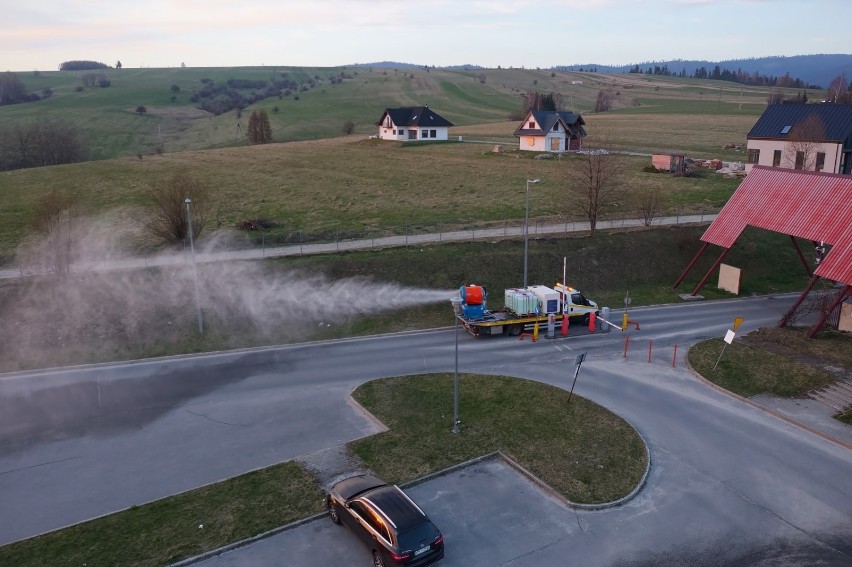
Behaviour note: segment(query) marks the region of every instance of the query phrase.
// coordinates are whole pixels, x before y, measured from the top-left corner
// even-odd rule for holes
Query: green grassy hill
[[[764,106],[769,90],[715,81],[627,74],[615,75],[523,69],[492,69],[480,71],[433,69],[396,70],[365,67],[335,68],[255,67],[247,68],[215,68],[107,69],[103,71],[110,84],[108,88],[92,86],[81,89],[83,71],[18,73],[29,92],[40,92],[48,87],[54,95],[37,102],[0,107],[0,130],[42,115],[64,118],[84,131],[93,160],[152,153],[159,147],[171,152],[246,144],[238,124],[244,129],[247,119],[235,110],[217,116],[199,109],[190,99],[203,85],[203,78],[224,84],[228,79],[272,80],[284,77],[303,85],[314,79],[315,87],[283,97],[265,99],[244,110],[243,115],[258,106],[268,109],[276,142],[325,138],[339,135],[345,121],[355,122],[357,134],[372,134],[384,107],[428,105],[460,127],[504,121],[521,110],[521,95],[529,90],[560,93],[567,109],[589,114],[599,90],[611,87],[615,92],[614,111],[618,113],[757,116]],[[334,85],[329,80],[343,72],[352,77]],[[134,112],[139,105],[147,107],[145,115]],[[181,91],[171,92],[175,84]]]
[[[765,106],[768,90],[714,81],[630,74],[614,75],[522,69],[453,70],[427,69],[254,67],[245,68],[104,69],[110,87],[81,87],[83,72],[38,72],[18,74],[29,92],[53,91],[42,101],[0,107],[0,132],[42,116],[62,118],[84,131],[93,161],[0,173],[0,263],[14,262],[15,250],[30,232],[28,222],[39,199],[56,188],[75,195],[90,216],[122,208],[127,219],[148,203],[150,188],[179,169],[186,169],[214,192],[220,226],[227,228],[247,219],[268,218],[276,222],[280,236],[299,231],[378,230],[391,225],[417,228],[418,224],[496,222],[523,217],[522,180],[538,177],[544,181],[533,198],[534,217],[573,218],[565,200],[561,161],[534,160],[531,152],[514,152],[518,141],[513,135],[525,91],[561,94],[565,107],[584,114],[590,138],[606,137],[612,145],[637,153],[683,152],[692,157],[744,161],[744,152],[722,148],[726,144],[745,144],[745,135]],[[687,180],[642,173],[648,158],[632,159],[627,183],[636,190],[660,188],[664,212],[705,210],[721,207],[738,182],[712,175]],[[385,107],[427,104],[456,125],[449,132],[472,144],[404,145],[367,140]],[[263,100],[239,112],[235,110],[216,116],[199,108],[190,98],[209,81],[283,79],[314,87]],[[250,147],[242,134],[251,110],[261,107],[268,111],[276,143]],[[613,89],[613,111],[602,113],[591,112],[600,89]],[[347,138],[341,131],[345,121],[355,122],[355,133]],[[508,150],[501,155],[491,154],[494,143]],[[631,203],[624,203],[623,214],[635,213]],[[135,111],[141,104],[148,110],[143,115]],[[348,79],[333,83],[343,73]]]

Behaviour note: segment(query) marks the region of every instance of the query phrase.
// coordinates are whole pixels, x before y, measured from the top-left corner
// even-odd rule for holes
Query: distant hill
[[[809,85],[817,85],[821,88],[826,88],[835,77],[844,73],[848,79],[852,80],[852,54],[813,54],[815,55],[777,56],[717,61],[699,60],[684,60],[678,59],[633,63],[617,66],[592,63],[554,66],[551,70],[567,71],[594,70],[601,73],[626,73],[638,64],[643,71],[649,67],[666,65],[673,74],[685,70],[687,76],[692,76],[697,68],[704,67],[710,72],[717,64],[720,68],[735,72],[739,70],[750,73],[758,73],[765,76],[781,76],[788,74],[793,78],[800,79]],[[399,69],[416,68],[424,68],[424,65],[389,61],[376,62],[350,65],[356,67],[393,68]],[[441,67],[452,70],[479,70],[484,68],[474,63]]]
[[[798,78],[809,84],[815,84],[825,89],[834,78],[845,72],[847,79],[852,78],[852,54],[817,54],[813,55],[779,56],[718,61],[696,60],[674,60],[643,62],[637,63],[643,71],[649,67],[666,65],[673,73],[679,73],[683,68],[690,77],[700,66],[711,70],[717,65],[722,69],[733,71],[740,70],[750,73],[758,72],[762,75],[782,76],[787,73],[794,78]],[[626,73],[637,64],[613,66],[590,63],[582,65],[569,65],[553,67],[557,70],[572,71],[595,69],[602,73]]]

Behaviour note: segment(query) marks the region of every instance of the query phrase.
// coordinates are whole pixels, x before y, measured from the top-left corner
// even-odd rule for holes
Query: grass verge
[[[22,567],[52,565],[123,565],[152,566],[168,564],[266,531],[305,517],[322,510],[322,493],[308,474],[294,462],[287,462],[184,493],[85,522],[37,537],[0,547],[0,564]]]
[[[628,495],[642,479],[647,461],[644,445],[637,432],[624,420],[588,400],[573,395],[569,405],[566,391],[528,380],[482,375],[461,375],[460,414],[463,418],[461,434],[452,435],[452,373],[392,378],[368,382],[356,390],[355,398],[390,427],[389,431],[349,444],[370,467],[391,482],[402,483],[499,448],[574,502],[603,503]],[[65,565],[163,565],[235,542],[322,511],[322,493],[308,474],[295,463],[287,462],[188,492],[106,516],[0,548],[0,564],[20,566]]]
[[[461,433],[452,434],[453,373],[444,373],[371,381],[354,390],[353,397],[389,427],[389,431],[349,444],[353,451],[384,479],[398,483],[425,475],[495,450],[503,451],[574,503],[599,503],[613,501],[630,493],[642,479],[647,461],[644,445],[638,433],[624,420],[588,400],[575,396],[568,403],[568,393],[558,388],[528,380],[473,374],[460,375],[459,415],[461,420]]]

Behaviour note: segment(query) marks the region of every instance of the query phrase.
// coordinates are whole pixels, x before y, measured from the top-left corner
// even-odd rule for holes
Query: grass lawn
[[[285,463],[246,474],[232,479],[85,522],[41,536],[0,547],[0,564],[16,567],[58,565],[117,565],[160,566],[255,535],[322,511],[322,494],[311,477],[294,462]]]
[[[830,366],[842,368],[847,372],[852,371],[852,336],[834,331],[821,331],[814,340],[806,338],[806,328],[765,328],[754,331],[730,344],[719,359],[724,344],[721,339],[713,339],[697,344],[690,349],[688,359],[693,368],[707,379],[728,390],[745,397],[766,393],[782,397],[801,397],[811,390],[836,381],[837,376],[824,367]],[[850,424],[850,412],[835,417]],[[713,369],[718,359],[718,366]]]
[[[647,460],[644,444],[636,431],[624,420],[588,400],[573,395],[569,404],[566,390],[526,380],[485,375],[464,374],[460,376],[459,399],[460,434],[452,434],[453,373],[394,378],[369,382],[355,390],[352,396],[389,427],[389,431],[349,444],[353,451],[386,480],[400,483],[496,450],[506,453],[570,500],[579,503],[601,503],[615,500],[626,495],[636,487],[645,471]]]
[[[496,376],[462,375],[460,400],[461,434],[452,435],[452,373],[383,379],[367,383],[354,392],[357,400],[390,427],[390,431],[349,444],[351,449],[388,481],[402,483],[500,448],[572,501],[601,504],[629,494],[642,478],[648,461],[644,445],[636,431],[623,420],[598,405],[575,395],[568,404],[566,391],[532,381]],[[0,564],[19,567],[53,565],[163,565],[238,541],[324,510],[321,491],[305,471],[291,461],[221,482],[0,548]]]

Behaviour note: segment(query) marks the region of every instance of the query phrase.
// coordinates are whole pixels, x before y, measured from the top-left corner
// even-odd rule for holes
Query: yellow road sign
[[[736,317],[734,321],[733,328],[734,331],[736,331],[740,325],[741,325],[745,318],[741,317]]]

